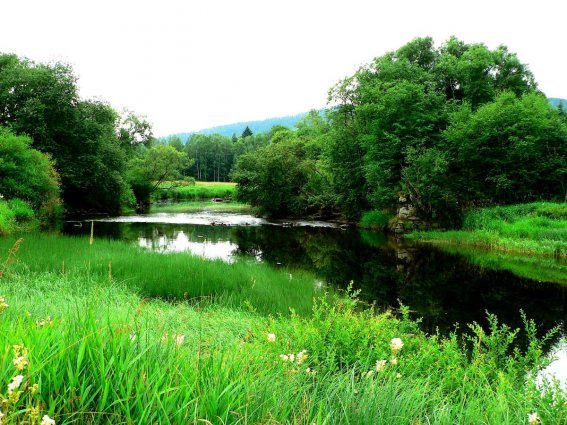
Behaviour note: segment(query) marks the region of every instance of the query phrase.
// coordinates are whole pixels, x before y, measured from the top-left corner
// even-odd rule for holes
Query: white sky
[[[542,91],[550,97],[567,97],[567,2],[563,0],[474,0],[323,1],[315,0],[203,0],[199,1],[163,0],[0,0],[0,52],[17,54],[39,62],[62,61],[73,65],[83,97],[106,100],[117,109],[127,108],[148,117],[158,136],[236,122],[293,114],[325,106],[328,89],[340,79],[353,73],[358,66],[419,36],[432,36],[439,45],[453,34],[466,42],[484,42],[490,49],[504,43],[530,66]]]

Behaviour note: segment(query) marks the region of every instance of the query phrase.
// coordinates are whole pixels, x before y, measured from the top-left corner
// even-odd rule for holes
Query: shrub
[[[374,210],[363,213],[360,221],[359,226],[366,229],[379,230],[385,230],[387,227],[391,218],[390,215],[378,210]]]

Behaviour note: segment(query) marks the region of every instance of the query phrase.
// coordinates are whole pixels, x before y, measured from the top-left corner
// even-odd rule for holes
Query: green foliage
[[[333,211],[336,198],[331,186],[332,171],[330,170],[328,162],[320,159],[326,135],[329,130],[328,124],[316,112],[312,111],[300,122],[296,131],[283,127],[274,127],[269,134],[270,145],[239,156],[230,178],[238,184],[238,199],[258,207],[262,213],[272,216],[300,216],[310,214],[321,216],[327,216]]]
[[[374,210],[363,213],[359,225],[360,227],[366,229],[378,230],[382,231],[386,230],[389,223],[392,217],[391,215],[378,210]]]
[[[126,150],[135,140],[135,136],[141,132],[148,134],[148,124],[130,117],[129,125],[118,131],[119,116],[114,110],[102,102],[79,100],[76,79],[70,67],[62,64],[48,65],[37,64],[11,55],[0,55],[0,125],[7,126],[18,135],[27,134],[33,142],[33,148],[48,154],[53,158],[61,181],[62,195],[68,209],[112,212],[117,213],[128,196],[128,187],[124,180]]]
[[[20,199],[15,198],[8,201],[8,206],[12,211],[14,215],[15,220],[19,223],[23,223],[31,221],[35,219],[35,215],[33,210],[29,204],[24,201]]]
[[[342,209],[350,216],[356,217],[369,204],[375,208],[394,208],[398,190],[410,193],[412,201],[424,216],[451,220],[463,206],[456,203],[461,199],[460,189],[452,187],[453,173],[465,172],[460,164],[453,165],[454,152],[448,149],[444,131],[459,115],[452,112],[464,108],[474,111],[483,105],[494,101],[499,93],[507,90],[514,99],[535,89],[532,74],[504,46],[491,51],[483,45],[467,45],[454,38],[438,49],[434,48],[431,38],[416,39],[399,49],[378,58],[335,86],[330,92],[330,99],[338,105],[331,116],[333,127],[329,156]],[[467,136],[455,137],[455,143],[471,149]],[[522,137],[528,137],[534,130],[528,127]],[[479,176],[475,176],[479,186],[483,184]],[[491,155],[483,152],[484,159]]]
[[[145,299],[121,284],[109,284],[100,279],[42,273],[35,275],[13,273],[3,283],[5,302],[0,323],[0,344],[6,348],[0,374],[4,383],[16,373],[10,348],[17,344],[26,348],[25,384],[33,382],[40,384],[35,396],[45,413],[54,418],[58,424],[126,422],[137,423],[270,423],[365,424],[486,423],[511,424],[525,423],[528,414],[536,411],[546,425],[561,425],[566,419],[564,405],[567,395],[564,390],[551,388],[543,397],[526,372],[536,371],[545,363],[541,341],[535,338],[535,325],[527,320],[523,330],[530,342],[525,353],[510,348],[520,331],[499,325],[494,317],[488,330],[473,324],[468,335],[473,349],[467,352],[458,336],[426,336],[407,316],[407,307],[401,319],[361,308],[353,297],[319,300],[309,316],[265,317],[252,312],[227,308],[221,302],[171,303]],[[27,414],[22,405],[9,419],[13,421]],[[392,338],[400,338],[402,349],[392,350]]]
[[[17,136],[6,128],[0,127],[0,192],[6,200],[18,198],[29,202],[37,212],[52,203],[57,203],[59,196],[59,180],[49,156],[31,148],[31,140],[24,136]]]
[[[176,182],[165,182],[154,197],[160,200],[172,200],[177,201],[186,200],[190,200],[194,201],[199,200],[209,200],[213,198],[232,199],[236,193],[236,187],[235,183],[225,182],[194,182],[194,184],[180,184]]]
[[[173,147],[168,145],[159,145],[148,148],[143,147],[137,152],[137,156],[130,160],[128,166],[128,180],[136,198],[136,204],[141,208],[145,209],[149,207],[151,194],[158,190],[163,183],[169,180],[173,180],[181,175],[181,170],[189,166],[191,162],[185,153],[179,151]]]
[[[241,136],[243,138],[245,138],[253,135],[253,133],[247,125],[243,132]]]
[[[22,232],[36,229],[39,223],[33,210],[28,203],[19,199],[15,198],[8,201],[4,199],[0,198],[0,236],[7,236],[18,232]]]
[[[567,203],[530,203],[481,209],[469,212],[465,216],[463,226],[464,230],[445,232],[418,232],[409,236],[420,240],[442,244],[478,246],[497,250],[521,253],[528,253],[567,258]]]
[[[12,234],[15,230],[16,226],[15,214],[9,206],[8,203],[3,200],[0,200],[0,236],[4,236]]]

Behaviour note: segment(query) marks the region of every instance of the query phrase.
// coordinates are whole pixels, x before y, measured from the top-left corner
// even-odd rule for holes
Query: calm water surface
[[[456,252],[445,252],[430,246],[410,244],[387,238],[383,235],[354,229],[345,230],[331,223],[298,221],[270,221],[250,215],[206,211],[194,213],[159,213],[98,220],[94,222],[95,237],[105,237],[127,241],[145,248],[161,252],[185,252],[211,259],[221,259],[227,262],[242,261],[254,261],[265,262],[273,266],[309,270],[329,284],[343,289],[353,280],[355,289],[360,289],[362,299],[384,308],[398,308],[400,302],[410,307],[416,317],[422,318],[422,326],[425,331],[446,333],[457,328],[462,329],[474,321],[486,325],[486,312],[495,313],[500,321],[515,327],[522,327],[520,309],[537,323],[541,335],[557,325],[563,329],[553,342],[559,357],[563,356],[563,363],[555,363],[556,372],[567,380],[567,362],[565,344],[560,335],[565,335],[564,324],[567,317],[567,263],[550,260],[529,259],[470,251]],[[90,222],[68,222],[64,232],[71,234],[86,234],[90,232]]]

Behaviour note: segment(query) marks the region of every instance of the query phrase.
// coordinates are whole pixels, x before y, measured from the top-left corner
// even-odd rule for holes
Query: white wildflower
[[[42,418],[41,425],[56,425],[55,420],[54,420],[47,415],[44,415]]]
[[[539,423],[540,421],[540,419],[537,413],[538,412],[533,412],[529,414],[528,415],[528,423],[531,425],[535,425]]]
[[[381,372],[385,367],[387,363],[387,361],[385,360],[378,360],[376,363],[376,372]]]
[[[4,297],[0,297],[0,312],[8,308],[10,306],[5,302],[5,298]]]
[[[181,346],[183,343],[185,339],[185,335],[176,335],[174,338],[177,346]]]
[[[399,338],[393,338],[390,343],[390,347],[392,351],[393,352],[395,353],[400,352],[404,345],[401,339]]]
[[[18,371],[21,371],[26,368],[26,367],[29,363],[29,362],[25,356],[20,356],[12,360],[15,366]]]
[[[307,352],[306,350],[303,350],[296,355],[297,364],[302,364],[306,359],[308,357]]]
[[[289,356],[285,354],[280,354],[280,359],[281,357],[282,361],[287,362],[289,360]]]
[[[401,373],[397,373],[396,376],[396,378],[400,379],[402,376],[402,374]]]
[[[268,342],[272,343],[276,341],[276,335],[273,333],[269,333],[267,336],[267,338]]]
[[[8,394],[12,394],[14,391],[15,390],[19,388],[24,378],[23,375],[18,375],[16,376],[15,376],[10,384],[8,384]]]
[[[365,376],[366,378],[370,378],[374,373],[374,370],[368,370],[370,371],[366,372]]]
[[[390,361],[391,364],[396,365],[398,364],[398,362],[397,358],[392,358]]]

